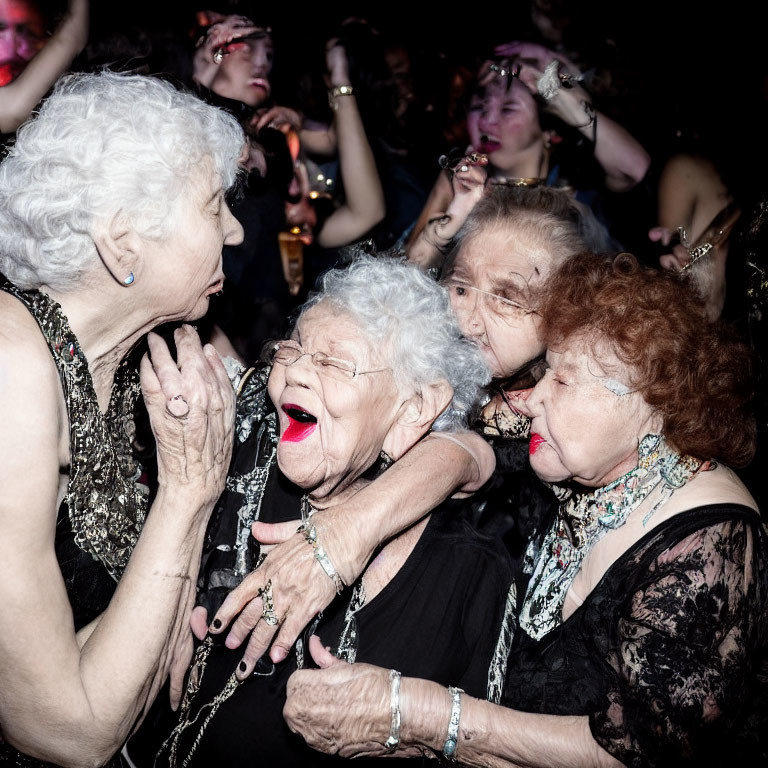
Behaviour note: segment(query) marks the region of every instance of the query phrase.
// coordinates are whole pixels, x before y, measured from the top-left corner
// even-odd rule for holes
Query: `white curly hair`
[[[190,187],[190,176],[202,163],[211,161],[225,188],[232,186],[238,173],[238,160],[244,144],[244,134],[235,118],[158,78],[105,72],[62,77],[36,117],[21,127],[14,145],[0,167],[0,272],[24,290],[47,285],[63,292],[75,285],[96,255],[92,234],[95,222],[107,222],[119,212],[140,236],[159,240],[173,232],[176,214]]]
[[[359,324],[362,334],[386,352],[398,385],[416,392],[443,378],[452,386],[453,400],[432,427],[438,431],[459,431],[466,429],[468,415],[481,389],[491,378],[490,372],[477,346],[463,337],[451,309],[447,291],[412,265],[395,259],[360,256],[345,269],[332,269],[321,277],[321,290],[311,295],[302,308],[298,319],[310,308],[322,302],[346,314]]]

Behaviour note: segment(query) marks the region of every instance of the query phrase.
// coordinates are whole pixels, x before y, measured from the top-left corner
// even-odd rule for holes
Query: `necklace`
[[[672,450],[661,435],[650,434],[643,437],[638,450],[638,466],[608,485],[589,493],[573,494],[557,489],[561,502],[556,520],[545,536],[539,550],[532,541],[525,555],[523,567],[531,576],[520,613],[519,623],[529,636],[538,641],[560,623],[565,597],[585,558],[595,544],[609,531],[621,527],[628,517],[655,488],[662,486],[661,498],[644,517],[643,524],[667,501],[675,490],[685,484],[702,466],[702,462],[690,456],[681,456]]]

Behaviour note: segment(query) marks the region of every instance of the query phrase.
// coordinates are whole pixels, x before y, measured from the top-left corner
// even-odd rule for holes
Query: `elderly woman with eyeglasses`
[[[271,368],[258,368],[240,382],[235,455],[225,493],[212,518],[203,559],[200,599],[212,616],[226,596],[261,560],[250,531],[254,521],[303,520],[304,558],[318,563],[340,594],[297,642],[288,659],[276,663],[266,656],[252,664],[220,634],[209,634],[197,648],[178,715],[172,718],[161,702],[127,750],[135,765],[244,765],[260,759],[272,765],[314,765],[319,757],[287,729],[282,718],[286,682],[293,671],[307,664],[306,638],[314,632],[342,658],[380,664],[444,683],[455,680],[485,699],[489,686],[498,694],[502,682],[492,661],[511,574],[501,545],[476,534],[465,524],[459,502],[450,502],[384,544],[356,582],[345,585],[326,552],[313,520],[316,511],[337,506],[356,494],[363,483],[401,457],[430,431],[448,438],[465,428],[467,413],[489,373],[476,346],[462,338],[443,289],[410,265],[362,258],[345,271],[334,270],[323,276],[322,289],[304,306],[290,339],[273,343],[267,353]],[[268,581],[261,590],[260,622],[279,625],[289,607]]]
[[[634,257],[624,254],[614,258],[584,255],[568,262],[552,277],[539,305],[548,353],[524,405],[531,420],[530,461],[538,477],[560,488],[557,514],[533,536],[510,595],[512,608],[500,639],[509,653],[502,706],[427,681],[402,678],[395,687],[389,671],[371,665],[343,663],[312,640],[312,655],[324,670],[298,670],[289,682],[285,714],[288,724],[317,749],[346,756],[386,754],[388,743],[404,756],[428,750],[469,766],[626,766],[763,764],[768,754],[765,711],[768,650],[768,537],[753,500],[730,468],[748,462],[754,451],[754,421],[750,412],[751,387],[748,351],[723,328],[706,323],[703,303],[673,276],[639,266]]]

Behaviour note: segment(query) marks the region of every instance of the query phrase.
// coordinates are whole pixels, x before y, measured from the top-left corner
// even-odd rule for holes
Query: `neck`
[[[504,168],[493,168],[493,177],[498,178],[546,178],[549,172],[549,151],[542,142],[535,144],[519,153],[513,162]]]
[[[100,410],[105,411],[108,405],[116,371],[119,364],[141,338],[158,323],[150,313],[140,306],[141,302],[132,302],[130,294],[132,289],[103,285],[95,286],[84,281],[84,287],[73,291],[59,292],[46,286],[41,287],[41,291],[59,304],[87,360]]]

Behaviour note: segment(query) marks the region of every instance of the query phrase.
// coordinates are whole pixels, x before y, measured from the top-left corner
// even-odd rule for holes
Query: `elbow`
[[[650,167],[651,159],[647,152],[642,147],[638,147],[638,151],[631,156],[626,158],[625,164],[613,173],[609,173],[606,177],[606,185],[611,192],[627,192],[639,184],[645,177]]]
[[[10,745],[25,755],[65,768],[99,768],[107,764],[122,746],[122,742],[115,739],[116,728],[99,732],[98,724],[92,720],[79,726],[68,726],[63,723],[47,727],[42,734],[37,723],[32,727],[21,732],[17,729],[11,730],[5,726],[3,736]]]

